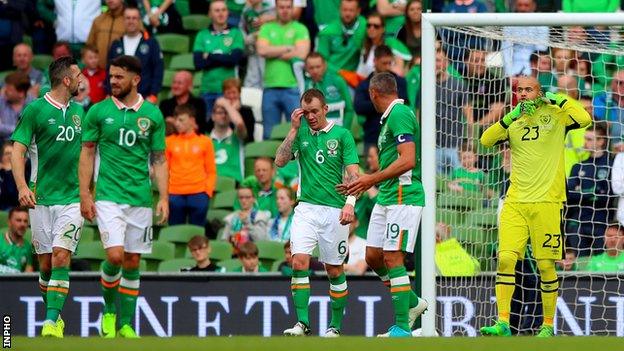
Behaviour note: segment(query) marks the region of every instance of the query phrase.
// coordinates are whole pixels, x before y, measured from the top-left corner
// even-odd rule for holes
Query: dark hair
[[[315,88],[311,88],[311,89],[306,90],[303,94],[300,99],[300,102],[306,101],[304,102],[309,103],[315,98],[319,100],[321,102],[322,106],[326,106],[326,101],[323,93],[319,90]]]
[[[459,151],[462,152],[475,152],[472,142],[468,141],[464,141],[460,144]]]
[[[69,42],[67,41],[59,41],[55,43],[54,43],[52,47],[52,52],[56,49],[60,47],[66,47],[71,53],[71,47]]]
[[[189,249],[200,248],[205,245],[209,248],[210,244],[209,241],[206,236],[202,235],[194,235],[189,241],[187,245]]]
[[[305,63],[306,62],[310,59],[316,58],[320,58],[324,61],[325,61],[324,57],[319,53],[315,51],[316,52],[313,52],[309,53],[305,59]]]
[[[392,50],[389,46],[385,45],[381,45],[377,47],[376,47],[374,51],[374,58],[377,59],[383,57],[394,56]]]
[[[99,52],[98,48],[96,46],[88,44],[84,44],[86,45],[81,48],[81,55],[83,55],[88,51],[94,52],[94,53],[98,54]]]
[[[413,35],[413,26],[410,20],[409,19],[408,13],[410,6],[414,3],[420,3],[421,5],[421,13],[422,11],[422,0],[409,0],[405,7],[404,15],[405,19],[405,29],[407,33],[405,34],[409,35]]]
[[[397,94],[397,83],[395,78],[393,74],[388,72],[381,72],[373,75],[370,81],[369,89],[374,90],[381,94],[386,95],[390,95]]]
[[[367,61],[366,60],[369,55],[373,45],[372,41],[367,35],[365,38],[363,46],[363,59],[365,63]],[[379,18],[383,29],[384,27],[385,29],[385,21],[383,17],[377,12],[371,12],[367,17],[367,23],[369,18],[374,17]]]
[[[5,85],[11,85],[15,87],[18,92],[27,93],[30,88],[31,84],[30,83],[30,79],[27,74],[19,71],[17,71],[7,75],[4,80]]]
[[[134,56],[124,55],[117,57],[110,61],[110,66],[120,67],[130,72],[132,72],[138,75],[141,75],[141,71],[142,69],[140,60]]]
[[[71,74],[70,69],[71,65],[77,65],[77,61],[72,57],[66,56],[53,61],[49,67],[49,74],[51,86],[53,88],[61,84],[62,84],[63,79]]]
[[[196,110],[191,104],[185,103],[187,104],[182,104],[175,107],[174,110],[173,115],[176,116],[184,114],[187,114],[189,117],[196,118]]]
[[[231,88],[236,88],[240,94],[241,90],[241,81],[237,78],[228,78],[230,79],[225,79],[222,83],[222,89],[223,91],[227,90]]]
[[[608,122],[604,121],[596,121],[593,123],[593,127],[589,130],[591,130],[595,133],[597,138],[600,138],[604,140],[608,144],[609,137],[609,133]],[[606,146],[604,147],[608,149],[608,145],[604,145]]]
[[[21,206],[16,206],[18,207],[14,207],[9,210],[8,217],[9,219],[12,218],[13,214],[19,212],[23,212],[28,214],[29,211],[27,207]]]
[[[240,258],[252,256],[250,257],[257,257],[259,253],[259,252],[258,248],[254,242],[248,241],[238,247],[239,252],[238,253],[238,257]]]

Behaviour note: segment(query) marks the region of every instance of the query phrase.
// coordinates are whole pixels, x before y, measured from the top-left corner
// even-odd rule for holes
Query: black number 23
[[[561,244],[561,234],[545,234],[546,238],[542,246],[544,248],[559,248]],[[551,243],[551,242],[554,238],[556,241],[555,243]]]
[[[539,137],[539,126],[534,126],[532,127],[524,127],[523,129],[525,132],[521,139],[522,141],[537,140]],[[532,130],[534,131],[534,135],[530,135]]]

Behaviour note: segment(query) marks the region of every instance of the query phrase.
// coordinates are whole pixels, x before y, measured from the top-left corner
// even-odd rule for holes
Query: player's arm
[[[11,163],[13,176],[18,190],[18,197],[20,205],[29,207],[30,208],[34,208],[36,201],[35,195],[28,186],[25,176],[25,156],[27,149],[25,145],[19,142],[14,142],[11,157]]]
[[[291,117],[291,127],[285,139],[278,148],[276,152],[275,161],[275,165],[280,168],[285,166],[288,162],[294,158],[293,145],[297,137],[298,131],[301,124],[301,119],[304,113],[301,108],[297,108],[292,112]]]
[[[514,122],[525,112],[531,114],[535,111],[535,103],[532,101],[523,101],[525,102],[518,103],[515,108],[504,116],[499,122],[492,125],[485,130],[481,136],[480,141],[484,147],[490,147],[505,142],[508,138],[508,127]]]
[[[91,190],[92,180],[93,178],[95,161],[96,143],[91,141],[86,141],[82,145],[79,161],[79,188],[81,207],[81,213],[83,217],[89,220],[93,220],[95,217],[95,206]]]
[[[353,195],[348,195],[345,204],[341,210],[340,219],[340,223],[343,225],[349,224],[354,221],[355,217],[354,209],[357,198]],[[349,184],[357,180],[359,176],[359,164],[351,164],[346,166],[346,171],[344,179],[345,183]]]
[[[281,56],[295,49],[291,46],[278,46],[272,45],[265,39],[259,37],[256,43],[256,47],[257,53],[261,56],[265,58],[276,58]],[[259,34],[262,35],[262,32]]]
[[[593,120],[589,114],[579,102],[563,95],[547,92],[545,95],[545,99],[552,104],[555,104],[560,107],[566,118],[566,132],[575,129],[584,128],[590,125]]]
[[[159,199],[156,208],[156,215],[162,217],[158,223],[159,224],[164,224],[167,222],[169,214],[168,181],[168,170],[167,161],[163,150],[158,151],[152,151],[150,158],[150,163],[152,167],[154,176],[159,194]]]

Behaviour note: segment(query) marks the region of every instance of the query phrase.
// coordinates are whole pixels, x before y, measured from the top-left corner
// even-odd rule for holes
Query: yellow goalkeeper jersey
[[[489,127],[481,136],[481,142],[486,148],[508,141],[511,152],[511,166],[510,185],[506,197],[506,202],[562,202],[566,200],[566,183],[564,150],[566,134],[569,130],[586,127],[591,124],[591,117],[578,102],[570,99],[564,101],[560,106],[547,104],[543,104],[531,115],[523,114],[514,122],[510,126],[506,126],[502,121]]]

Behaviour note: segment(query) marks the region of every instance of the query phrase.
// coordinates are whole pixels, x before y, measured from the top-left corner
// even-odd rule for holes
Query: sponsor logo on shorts
[[[110,235],[109,234],[108,232],[101,232],[100,235],[101,239],[103,243],[107,243],[109,240]]]

